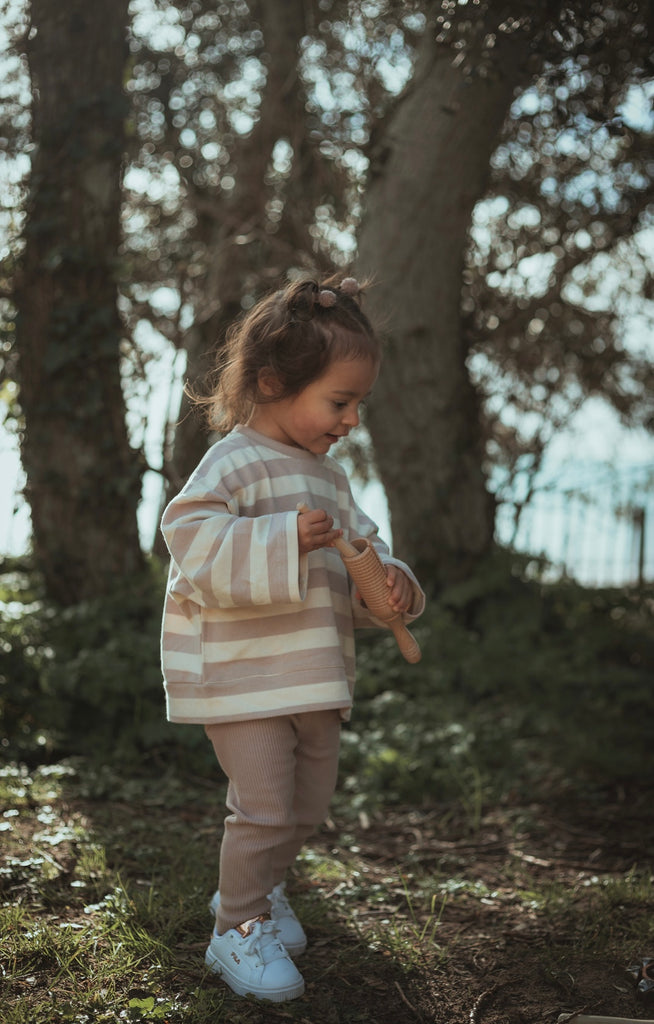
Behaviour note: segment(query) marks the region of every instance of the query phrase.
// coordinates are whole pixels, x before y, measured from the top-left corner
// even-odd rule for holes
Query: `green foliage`
[[[645,724],[654,711],[654,629],[652,596],[625,591],[589,591],[571,582],[545,584],[529,576],[534,563],[509,565],[506,554],[497,551],[475,576],[434,600],[414,630],[423,648],[423,659],[416,667],[404,664],[391,638],[369,638],[360,649],[358,686],[351,730],[345,732],[342,763],[346,787],[355,803],[364,807],[381,803],[455,799],[464,805],[471,826],[478,822],[484,798],[521,792],[525,787],[606,785],[638,778],[654,770],[651,731]]]
[[[344,730],[340,788],[350,808],[365,811],[382,804],[453,800],[464,808],[471,829],[477,826],[487,799],[550,787],[627,782],[654,770],[649,720],[654,712],[654,628],[652,595],[625,591],[590,591],[570,582],[544,584],[531,564],[497,552],[476,575],[432,601],[414,629],[423,649],[423,661],[412,667],[403,661],[390,634],[374,633],[360,637],[357,691],[351,726]],[[60,611],[43,600],[36,577],[14,564],[0,578],[0,598],[7,612],[0,636],[0,713],[4,720],[6,754],[29,759],[81,753],[117,763],[146,758],[157,763],[179,760],[199,773],[216,772],[202,729],[166,723],[159,659],[159,633],[164,584],[161,566],[153,562],[144,576],[119,584],[112,596]]]
[[[25,566],[7,562],[0,580],[0,600],[6,612],[0,635],[0,714],[4,720],[6,753],[33,760],[39,750],[49,757],[78,754],[119,761],[158,755],[164,747],[176,746],[188,752],[201,746],[200,730],[181,729],[166,722],[159,656],[159,636],[164,587],[163,568],[153,561],[141,576],[119,581],[111,595],[61,609],[44,599],[39,578]]]

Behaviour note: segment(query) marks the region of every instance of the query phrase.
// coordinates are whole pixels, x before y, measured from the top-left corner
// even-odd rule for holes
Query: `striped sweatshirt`
[[[240,425],[210,448],[177,497],[165,508],[161,527],[171,558],[162,629],[162,663],[169,721],[193,723],[211,723],[252,719],[322,709],[339,709],[342,719],[349,719],[355,676],[354,626],[381,626],[362,608],[336,548],[323,548],[300,556],[297,530],[298,502],[326,510],[347,539],[358,536],[368,537],[384,561],[402,567],[414,584],[414,603],[407,621],[422,613],[425,596],[407,565],[391,557],[374,524],[355,504],[344,469],[332,458],[277,442]]]

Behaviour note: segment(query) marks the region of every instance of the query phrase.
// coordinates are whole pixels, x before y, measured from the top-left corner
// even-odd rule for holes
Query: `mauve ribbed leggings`
[[[216,921],[219,934],[271,909],[266,895],[283,879],[305,841],[325,819],[337,779],[341,721],[338,710],[324,710],[247,721],[206,725],[206,732],[213,745],[219,764],[229,780],[226,803],[231,813],[226,817],[220,857],[220,906]]]

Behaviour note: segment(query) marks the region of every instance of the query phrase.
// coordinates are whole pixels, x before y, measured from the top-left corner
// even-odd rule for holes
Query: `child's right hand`
[[[298,538],[300,555],[324,547],[332,546],[334,540],[343,535],[343,530],[339,529],[333,530],[333,518],[323,510],[317,509],[306,512],[301,512],[298,516]]]

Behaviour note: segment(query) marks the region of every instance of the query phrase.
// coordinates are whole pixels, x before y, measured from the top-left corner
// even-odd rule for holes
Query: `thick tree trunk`
[[[528,73],[524,35],[498,37],[498,51],[490,77],[467,76],[453,60],[454,52],[435,43],[435,30],[427,29],[414,76],[373,151],[364,218],[359,235],[358,273],[376,279],[366,308],[381,325],[386,345],[383,367],[371,401],[367,421],[374,444],[378,468],[389,502],[395,550],[418,568],[437,588],[466,574],[493,543],[494,503],[485,485],[478,401],[467,372],[460,308],[464,256],[473,206],[482,196],[487,182],[490,158],[516,88]]]
[[[33,87],[33,134],[35,146],[23,261],[17,294],[20,399],[25,418],[22,454],[32,515],[34,552],[50,597],[65,605],[109,591],[117,579],[142,567],[136,517],[141,471],[138,457],[128,444],[119,362],[122,327],[117,308],[116,263],[120,234],[120,179],[126,109],[121,87],[126,57],[127,0],[33,0],[31,7],[33,34],[28,53]]]

